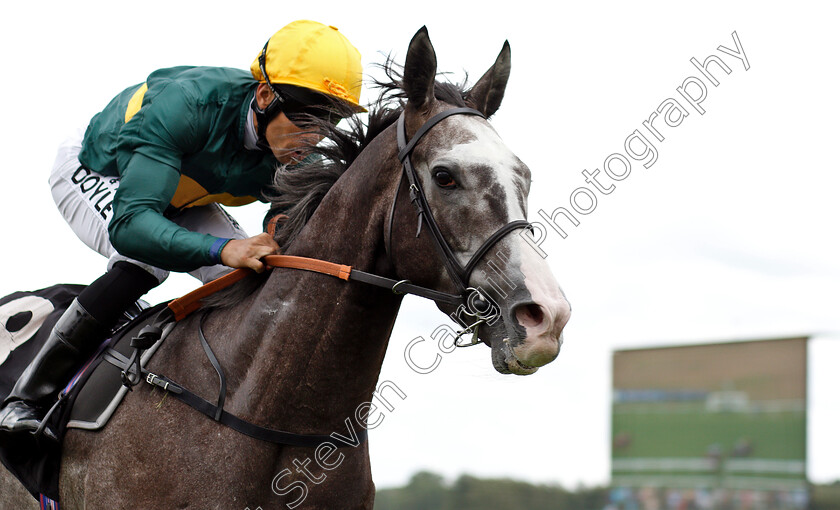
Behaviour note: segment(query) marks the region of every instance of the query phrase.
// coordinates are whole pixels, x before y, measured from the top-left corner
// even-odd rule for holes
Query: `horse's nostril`
[[[544,317],[544,313],[541,307],[536,304],[533,303],[525,305],[521,305],[515,308],[516,317],[520,324],[526,327],[536,327],[543,323]]]

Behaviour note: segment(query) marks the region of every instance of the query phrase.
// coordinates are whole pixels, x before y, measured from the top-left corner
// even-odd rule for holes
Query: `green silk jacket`
[[[261,200],[265,189],[271,183],[278,165],[272,154],[259,150],[247,150],[244,143],[246,123],[250,121],[250,105],[257,83],[249,72],[230,68],[198,67],[176,67],[153,72],[143,84],[130,87],[114,98],[103,111],[93,117],[85,134],[79,159],[83,166],[108,176],[120,176],[120,185],[113,201],[113,216],[109,225],[110,243],[122,254],[166,270],[187,271],[219,262],[210,251],[219,238],[181,228],[163,215],[190,207],[216,203],[234,206]]]

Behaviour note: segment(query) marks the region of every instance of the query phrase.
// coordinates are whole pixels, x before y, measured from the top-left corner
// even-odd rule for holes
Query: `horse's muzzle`
[[[493,365],[501,373],[510,373],[520,375],[528,375],[534,373],[538,368],[551,362],[558,356],[562,342],[562,332],[570,317],[571,307],[564,297],[544,303],[528,302],[514,305],[510,312],[511,322],[515,323],[513,330],[521,334],[524,330],[524,335],[510,335],[493,345]]]

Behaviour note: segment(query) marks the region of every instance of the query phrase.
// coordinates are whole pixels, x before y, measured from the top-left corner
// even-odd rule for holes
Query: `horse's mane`
[[[274,181],[264,194],[271,205],[264,221],[264,229],[272,218],[281,213],[289,217],[279,224],[274,237],[284,252],[304,227],[331,188],[362,152],[378,135],[395,122],[404,108],[407,97],[403,90],[402,79],[403,68],[388,55],[384,64],[379,65],[385,79],[374,79],[374,87],[379,90],[378,98],[370,105],[366,123],[345,106],[338,104],[333,105],[339,112],[347,115],[349,129],[314,118],[310,118],[314,131],[325,137],[322,142],[310,148],[313,157],[306,158],[309,162],[288,169],[282,167],[275,174]],[[229,288],[205,299],[204,307],[226,307],[239,302],[262,284],[267,277],[266,273],[255,273]],[[465,99],[468,93],[465,74],[463,82],[435,81],[435,98],[457,107],[466,106]]]
[[[288,217],[280,223],[274,237],[283,252],[292,243],[314,213],[330,189],[374,138],[395,121],[399,115],[400,110],[387,106],[370,108],[366,126],[358,116],[348,117],[349,128],[342,128],[328,123],[315,120],[318,132],[324,136],[324,142],[311,148],[310,162],[288,168],[280,168],[276,173],[272,184],[265,193],[265,197],[270,201],[270,208],[265,217],[264,226],[277,214],[283,214]]]
[[[289,217],[276,232],[275,238],[282,250],[286,249],[305,225],[332,186],[350,166],[356,158],[379,134],[396,121],[404,106],[406,98],[402,85],[402,68],[390,57],[380,66],[386,79],[373,81],[379,92],[378,98],[370,107],[366,126],[359,116],[348,116],[349,130],[314,118],[315,128],[324,138],[325,142],[311,148],[312,153],[317,155],[314,162],[297,166],[290,170],[282,169],[276,173],[273,184],[266,193],[271,205],[264,224],[264,228],[270,219],[281,212]],[[462,83],[436,82],[435,93],[437,99],[456,106],[465,106],[465,97],[468,92],[465,88],[466,78]]]

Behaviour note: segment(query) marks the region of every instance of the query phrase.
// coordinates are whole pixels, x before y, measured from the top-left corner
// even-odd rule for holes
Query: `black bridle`
[[[531,228],[530,223],[524,220],[515,220],[497,230],[475,252],[465,266],[461,266],[437,225],[410,159],[411,152],[422,137],[442,119],[459,114],[485,116],[472,108],[453,108],[433,116],[417,131],[410,141],[406,142],[404,112],[400,115],[397,125],[398,155],[404,171],[395,193],[387,228],[385,244],[390,259],[391,232],[396,204],[403,181],[407,179],[410,198],[418,213],[418,237],[424,221],[431,232],[438,250],[460,294],[451,294],[412,284],[408,280],[399,281],[343,266],[347,273],[342,279],[353,280],[391,289],[395,294],[413,294],[444,304],[458,307],[453,316],[465,329],[458,333],[454,341],[456,346],[465,347],[479,343],[477,335],[478,327],[484,323],[492,324],[499,317],[499,309],[478,289],[468,286],[471,273],[485,254],[508,233],[518,228]],[[165,308],[158,316],[153,324],[147,326],[130,342],[135,351],[129,359],[113,349],[107,351],[104,359],[121,370],[123,382],[129,389],[144,380],[150,385],[159,387],[172,394],[176,398],[211,418],[248,436],[265,441],[286,445],[315,447],[328,442],[338,448],[360,444],[343,440],[341,435],[304,435],[261,427],[241,419],[224,410],[226,380],[221,365],[204,337],[203,324],[210,310],[206,311],[199,322],[199,338],[211,364],[219,376],[220,390],[216,404],[210,402],[165,376],[153,373],[142,367],[140,362],[142,351],[151,347],[161,338],[163,326],[175,317],[171,308]],[[361,429],[356,437],[358,442],[366,440],[367,429]],[[308,266],[283,265],[274,267],[292,267],[323,272]],[[461,343],[460,338],[469,333],[473,334],[472,341]],[[313,262],[313,258],[289,257]]]
[[[454,115],[473,115],[486,118],[481,112],[471,108],[460,107],[446,110],[435,115],[426,121],[410,140],[406,141],[407,137],[405,129],[405,111],[401,113],[397,123],[398,157],[402,165],[403,173],[394,198],[385,241],[390,256],[391,233],[396,205],[403,179],[407,179],[411,203],[415,206],[418,217],[418,226],[416,236],[419,236],[424,221],[432,235],[437,249],[451,278],[459,292],[459,300],[462,302],[454,316],[466,329],[458,334],[458,338],[467,333],[473,333],[473,340],[469,343],[459,345],[456,337],[456,345],[466,346],[478,343],[476,333],[479,325],[488,322],[492,323],[498,315],[498,307],[491,305],[489,299],[479,290],[469,286],[469,279],[477,264],[490,249],[511,231],[522,228],[531,228],[531,224],[525,220],[515,220],[503,226],[491,235],[473,254],[465,266],[461,265],[442,233],[433,215],[416,171],[411,162],[411,153],[417,144],[433,127],[444,119]],[[399,287],[395,286],[393,290],[398,293]]]

